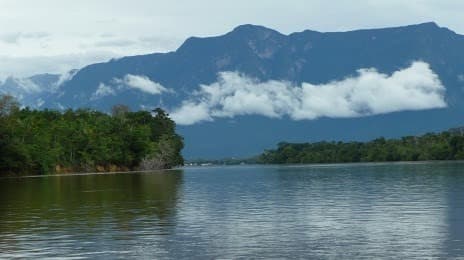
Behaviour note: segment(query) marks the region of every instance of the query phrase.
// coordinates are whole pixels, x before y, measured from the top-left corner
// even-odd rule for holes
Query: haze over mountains
[[[0,84],[0,92],[12,94],[19,98],[22,104],[37,108],[73,108],[88,107],[106,111],[116,104],[127,104],[134,110],[162,107],[168,110],[179,125],[179,130],[186,140],[185,158],[214,158],[253,155],[273,146],[280,141],[367,140],[381,136],[392,137],[417,134],[463,125],[464,99],[464,37],[434,23],[416,25],[393,28],[323,33],[309,30],[288,35],[261,26],[243,25],[222,36],[203,38],[191,37],[174,52],[127,57],[103,63],[93,64],[64,75],[36,75],[29,78],[9,78]]]

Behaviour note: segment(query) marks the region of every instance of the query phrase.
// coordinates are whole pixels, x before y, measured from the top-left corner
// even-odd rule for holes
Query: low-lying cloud
[[[458,74],[458,81],[463,82],[464,82],[464,74],[460,74],[459,76]]]
[[[145,76],[128,74],[121,79],[114,79],[113,81],[118,84],[127,86],[131,88],[137,89],[144,92],[149,94],[156,95],[160,94],[164,92],[171,92],[171,91],[160,84],[156,82],[152,81],[147,77]]]
[[[409,67],[395,72],[390,75],[380,73],[375,69],[359,69],[356,76],[323,84],[317,85],[306,83],[296,86],[284,81],[273,81],[261,82],[235,72],[223,72],[219,74],[218,82],[208,85],[201,85],[190,100],[184,101],[181,106],[171,112],[172,117],[179,125],[189,125],[204,121],[212,121],[216,118],[230,118],[242,115],[260,115],[275,118],[287,116],[295,120],[311,120],[323,117],[338,118],[358,117],[402,111],[420,110],[446,107],[445,96],[445,89],[440,80],[427,63],[416,61]]]
[[[78,69],[74,69],[69,71],[68,71],[64,73],[60,74],[60,76],[58,80],[54,85],[55,88],[57,88],[64,84],[65,83],[73,79],[73,78],[79,71]]]
[[[10,77],[4,81],[5,82],[0,81],[0,94],[10,95],[13,96],[20,101],[22,101],[29,96],[34,96],[42,91],[41,87],[28,78],[16,78]]]
[[[31,94],[34,93],[38,93],[42,91],[42,88],[31,80],[32,79],[26,78],[16,78],[10,77],[10,82],[12,86],[11,87],[23,93],[27,93]]]
[[[167,88],[158,83],[151,80],[147,77],[142,75],[136,75],[128,74],[121,78],[113,78],[108,84],[100,83],[96,90],[92,95],[91,99],[94,100],[109,96],[114,96],[124,91],[128,90],[133,89],[152,95],[160,95],[163,93],[175,93],[172,89]]]
[[[107,85],[103,83],[100,83],[97,89],[93,95],[92,94],[91,100],[95,100],[100,98],[112,95],[116,95],[116,93],[114,89],[110,86]]]

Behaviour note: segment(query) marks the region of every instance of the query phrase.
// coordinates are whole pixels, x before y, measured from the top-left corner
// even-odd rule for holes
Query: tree
[[[183,139],[175,133],[175,124],[163,110],[159,109],[156,116],[152,116],[148,111],[131,112],[124,106],[115,106],[113,110],[114,116],[100,112],[87,109],[69,110],[62,112],[47,110],[39,111],[26,108],[21,110],[13,98],[2,98],[2,116],[0,116],[0,173],[31,174],[47,174],[55,172],[106,171],[138,169],[144,159],[154,159],[158,162],[151,167],[162,168],[170,168],[184,163],[181,153],[183,146]]]
[[[124,116],[128,113],[130,112],[130,108],[128,106],[121,104],[116,104],[118,105],[114,105],[111,109],[111,113],[113,117],[117,117]]]
[[[181,162],[178,161],[179,148],[175,138],[172,138],[168,135],[163,135],[159,141],[156,145],[154,152],[143,159],[139,167],[143,170],[150,170],[157,169],[170,168],[177,165],[183,164],[183,161]]]
[[[15,98],[9,95],[1,95],[0,98],[0,117],[4,117],[12,114],[13,113],[18,111],[19,109],[19,104]]]
[[[266,151],[259,157],[258,162],[265,163],[324,163],[347,162],[372,162],[395,161],[439,160],[449,160],[464,159],[464,134],[460,131],[456,130],[437,134],[430,133],[417,137],[404,137],[398,140],[392,139],[379,138],[372,141],[363,143],[355,142],[350,143],[338,142],[326,142],[297,144],[293,144],[282,142],[278,144],[276,150],[270,150]]]

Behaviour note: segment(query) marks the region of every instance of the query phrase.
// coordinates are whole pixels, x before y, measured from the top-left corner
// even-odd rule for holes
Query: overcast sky
[[[8,75],[21,76],[47,72],[59,73],[91,63],[106,60],[112,57],[175,50],[188,36],[208,36],[226,33],[238,25],[248,23],[263,25],[287,34],[293,32],[308,29],[323,31],[341,31],[365,28],[388,27],[434,21],[459,33],[464,34],[464,23],[462,19],[464,0],[338,0],[233,0],[178,0],[174,1],[146,0],[0,0],[0,79]]]

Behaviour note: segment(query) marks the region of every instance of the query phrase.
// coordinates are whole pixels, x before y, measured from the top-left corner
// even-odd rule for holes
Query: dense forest
[[[464,128],[459,128],[436,134],[430,133],[420,136],[409,136],[398,139],[391,139],[379,138],[369,142],[325,142],[294,144],[295,143],[279,143],[277,149],[266,151],[257,158],[257,163],[276,164],[309,163],[337,163],[360,162],[424,161],[427,160],[464,160]]]
[[[126,106],[120,105],[113,107],[111,115],[104,113],[87,109],[69,110],[64,111],[20,109],[19,104],[11,96],[0,96],[0,175],[11,174],[45,174],[71,172],[144,170],[168,168],[183,164],[183,159],[180,152],[183,147],[183,139],[175,133],[175,124],[162,109],[157,108],[151,113],[147,111],[131,112]]]

